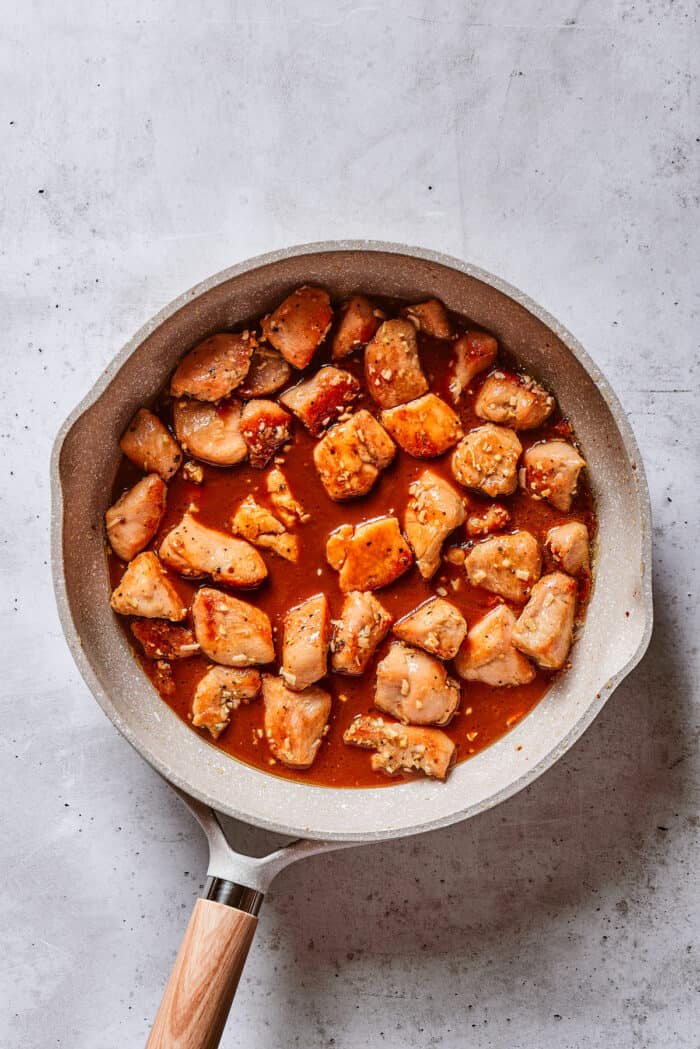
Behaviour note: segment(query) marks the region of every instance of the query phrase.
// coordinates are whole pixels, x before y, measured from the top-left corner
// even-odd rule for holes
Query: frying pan
[[[651,529],[648,491],[638,448],[622,408],[604,377],[576,340],[561,325],[519,291],[480,269],[434,252],[392,244],[362,241],[309,244],[258,257],[213,276],[168,305],[125,346],[58,433],[52,457],[53,506],[52,517],[53,571],[59,611],[66,638],[81,673],[102,708],[131,744],[180,792],[205,829],[210,845],[209,879],[204,899],[198,900],[148,1043],[152,1046],[215,1047],[218,1043],[252,937],[262,896],[273,876],[287,863],[323,849],[402,836],[441,827],[479,813],[525,787],[563,755],[593,720],[615,687],[642,657],[652,632]],[[375,790],[324,788],[269,776],[224,755],[189,728],[164,704],[137,664],[109,604],[110,592],[102,524],[120,456],[118,440],[135,410],[155,397],[178,359],[197,342],[216,331],[242,324],[270,310],[297,286],[307,283],[324,285],[336,300],[357,290],[411,300],[432,296],[491,332],[555,392],[564,414],[572,421],[588,463],[598,516],[595,582],[584,628],[575,647],[572,669],[560,677],[534,710],[498,742],[455,768],[445,784],[422,780]],[[267,840],[252,842],[250,826]]]

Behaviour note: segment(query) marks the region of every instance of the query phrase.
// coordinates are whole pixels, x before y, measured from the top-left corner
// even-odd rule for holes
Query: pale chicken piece
[[[404,404],[398,405],[381,413],[381,422],[389,433],[405,452],[417,458],[431,458],[441,455],[458,442],[464,433],[458,416],[443,400],[431,392]]]
[[[518,486],[517,464],[523,448],[514,430],[491,424],[486,424],[472,430],[462,439],[452,455],[451,466],[453,476],[463,486],[480,492],[492,498],[512,494]]]
[[[217,739],[228,726],[231,715],[240,705],[254,699],[261,690],[261,675],[257,669],[239,669],[213,665],[198,682],[192,702],[192,724],[196,727],[207,729],[213,738]]]
[[[385,315],[373,305],[369,299],[361,295],[356,295],[347,300],[341,307],[341,317],[332,342],[332,356],[333,360],[339,360],[347,356],[357,349],[364,347],[373,336]]]
[[[411,320],[417,329],[425,335],[433,338],[445,340],[450,338],[452,333],[448,315],[443,303],[436,299],[432,299],[401,308],[401,315]]]
[[[554,572],[544,576],[533,586],[530,598],[524,608],[513,630],[513,642],[521,652],[533,659],[539,666],[549,669],[560,669],[566,661],[572,641],[576,603],[577,585],[575,580],[561,572]]]
[[[453,530],[464,522],[465,510],[463,501],[453,486],[431,470],[426,470],[409,486],[410,498],[405,512],[404,523],[406,535],[415,555],[417,566],[422,577],[427,580],[433,576],[439,564],[444,541]]]
[[[491,335],[484,332],[473,330],[459,337],[454,343],[448,387],[453,403],[458,403],[463,392],[467,390],[475,377],[492,366],[496,359],[498,351],[498,341]]]
[[[332,532],[327,541],[326,552],[327,561],[339,574],[339,587],[345,593],[355,590],[374,590],[388,585],[393,582],[409,568],[413,561],[412,553],[401,532],[398,520],[392,516],[383,516],[357,525],[344,525]]]
[[[515,614],[503,603],[489,612],[470,629],[465,642],[455,658],[455,668],[459,676],[469,681],[481,682],[493,687],[510,687],[530,683],[535,677],[535,667],[513,646],[512,635],[516,620]]]
[[[459,703],[461,696],[459,683],[448,676],[444,664],[434,657],[419,649],[397,642],[392,642],[387,655],[378,663],[374,702],[375,706],[406,724],[424,725],[428,724],[445,725],[450,721]]]
[[[321,688],[313,686],[301,692],[296,692],[288,688],[281,678],[263,674],[264,728],[269,747],[275,758],[290,768],[305,769],[312,765],[326,730],[331,708],[331,696]]]
[[[355,718],[342,737],[346,744],[376,750],[371,759],[371,768],[375,771],[382,771],[389,775],[402,771],[419,771],[430,777],[444,781],[454,758],[455,745],[445,733],[439,729],[404,725],[388,722],[381,718],[364,715]]]
[[[545,539],[545,550],[550,556],[553,563],[564,572],[573,576],[587,574],[590,570],[589,547],[589,537],[587,527],[582,522],[572,521],[549,529]]]
[[[520,482],[534,496],[545,499],[558,510],[569,511],[577,487],[579,475],[586,463],[574,446],[563,440],[553,440],[534,445],[527,450],[523,457],[523,474]]]
[[[235,398],[228,398],[217,405],[188,399],[176,401],[173,408],[173,424],[179,441],[188,454],[213,465],[226,466],[234,465],[247,459],[248,449],[241,431],[241,402]]]
[[[183,620],[187,613],[187,609],[155,553],[151,551],[145,551],[132,560],[127,567],[119,583],[112,593],[110,604],[113,610],[119,614],[151,618],[167,619],[175,622]]]
[[[171,396],[178,398],[185,396],[208,402],[218,401],[226,397],[241,384],[249,369],[252,354],[256,344],[255,340],[247,331],[240,334],[217,333],[197,344],[182,360],[174,372],[170,386]]]
[[[454,605],[440,597],[433,597],[395,623],[393,633],[402,641],[420,648],[444,660],[453,658],[462,644],[467,632],[466,620]]]
[[[183,457],[179,446],[166,427],[159,418],[147,409],[141,408],[134,416],[119,442],[122,452],[136,465],[146,473],[155,472],[166,482],[177,472]]]
[[[366,669],[377,647],[386,635],[393,619],[371,592],[351,591],[345,596],[340,619],[333,622],[333,633],[330,647],[331,651],[331,667],[334,672],[355,676],[361,675]]]
[[[490,537],[476,544],[465,559],[465,567],[469,584],[486,589],[508,600],[518,603],[524,602],[541,573],[541,555],[537,541],[531,533],[524,530],[510,534]]]
[[[167,487],[158,474],[152,473],[141,479],[135,486],[125,493],[106,511],[105,518],[107,536],[111,547],[116,556],[122,560],[129,561],[145,548],[157,532],[165,510],[167,494]]]
[[[488,506],[480,509],[475,509],[467,518],[466,526],[467,534],[473,538],[479,538],[494,532],[503,531],[510,522],[510,515],[506,507],[498,503],[493,503]]]
[[[422,370],[417,345],[416,328],[408,319],[398,318],[383,322],[367,346],[364,354],[365,375],[367,388],[374,401],[383,409],[391,408],[420,396],[428,391],[428,382]]]
[[[161,659],[172,660],[188,658],[196,654],[200,649],[192,631],[187,627],[171,623],[166,620],[154,619],[136,619],[131,624],[131,631],[140,644],[147,658],[155,660]]]
[[[280,675],[288,687],[296,691],[301,691],[325,676],[327,669],[327,656],[330,638],[331,626],[329,605],[325,594],[321,593],[307,599],[286,613],[283,628],[283,651]]]
[[[292,293],[269,315],[262,320],[263,335],[282,355],[294,368],[303,369],[309,364],[314,354],[324,339],[332,323],[333,314],[328,293],[319,287],[303,286]]]
[[[270,619],[263,611],[246,602],[213,588],[203,587],[197,591],[192,606],[192,613],[195,635],[202,650],[212,661],[228,666],[243,667],[273,662],[275,656]]]
[[[289,380],[292,373],[291,367],[278,351],[270,346],[263,344],[256,347],[251,358],[249,370],[243,382],[237,389],[237,393],[244,399],[263,397],[268,396],[283,387]]]
[[[396,449],[393,441],[380,424],[367,410],[361,409],[345,422],[338,423],[330,429],[314,448],[313,457],[316,469],[329,497],[335,501],[339,501],[364,495],[372,488],[382,470],[390,464],[394,457]]]
[[[495,372],[486,379],[476,399],[474,407],[476,413],[480,418],[517,429],[533,429],[539,426],[550,416],[555,406],[554,398],[530,376]]]
[[[158,553],[163,562],[181,575],[195,578],[209,574],[215,581],[238,587],[255,587],[267,577],[267,568],[260,554],[248,542],[202,524],[189,513],[185,513],[180,522],[166,534],[160,545]]]
[[[299,560],[300,546],[298,537],[287,531],[284,525],[266,508],[258,503],[252,495],[245,498],[236,511],[231,522],[232,531],[254,545],[264,549],[270,549],[279,556],[295,564]]]
[[[291,438],[291,416],[274,401],[263,399],[254,399],[246,403],[241,414],[241,433],[248,449],[251,465],[257,468],[265,468],[281,446]]]
[[[279,399],[291,412],[298,417],[309,432],[314,436],[318,436],[347,410],[349,405],[360,395],[360,383],[347,371],[331,366],[321,368],[311,377],[281,394]]]
[[[304,523],[310,519],[310,515],[305,510],[301,503],[294,497],[284,474],[279,468],[273,466],[265,477],[266,487],[272,503],[275,509],[284,522],[289,528],[298,522]]]

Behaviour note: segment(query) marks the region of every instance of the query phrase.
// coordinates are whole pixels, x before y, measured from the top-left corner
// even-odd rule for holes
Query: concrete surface
[[[1,1046],[101,1049],[141,1045],[202,877],[204,841],[178,801],[116,734],[78,679],[57,625],[47,567],[48,455],[55,428],[126,338],[159,307],[200,278],[249,255],[287,244],[331,237],[375,237],[413,242],[468,258],[522,287],[573,330],[613,381],[632,419],[647,465],[655,513],[657,626],[649,655],[571,754],[528,791],[469,824],[422,838],[312,860],[283,874],[265,904],[259,933],[222,1045],[247,1049],[289,1047],[675,1047],[698,1046],[698,475],[698,166],[697,5],[690,0],[608,0],[326,3],[81,1],[68,4],[3,3],[0,110],[2,388],[2,554],[3,722]]]

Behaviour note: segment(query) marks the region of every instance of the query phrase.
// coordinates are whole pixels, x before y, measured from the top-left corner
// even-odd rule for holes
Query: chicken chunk
[[[505,530],[510,522],[510,515],[507,509],[499,503],[492,503],[486,507],[473,510],[467,518],[466,526],[467,534],[473,538],[479,538],[492,533]]]
[[[392,618],[386,610],[371,592],[351,591],[345,596],[340,619],[333,622],[333,633],[331,643],[331,665],[334,672],[357,676],[365,671],[377,647],[388,631]]]
[[[143,478],[132,488],[121,496],[114,505],[107,510],[105,516],[107,536],[111,547],[116,556],[122,560],[129,561],[138,553],[145,548],[157,532],[165,510],[167,494],[167,487],[158,474],[152,473]]]
[[[283,636],[283,653],[280,674],[287,686],[295,691],[301,691],[324,676],[327,671],[327,656],[330,638],[331,625],[329,605],[325,594],[321,593],[307,599],[287,612],[284,619]]]
[[[419,771],[430,777],[444,780],[454,758],[455,745],[445,733],[438,729],[403,725],[387,722],[378,717],[358,716],[352,722],[342,737],[346,744],[377,750],[370,761],[373,771],[382,771],[390,775],[400,771]]]
[[[251,465],[258,468],[266,467],[280,447],[290,439],[291,416],[273,400],[255,399],[246,403],[241,414],[241,433],[248,449]]]
[[[202,650],[212,661],[228,666],[243,667],[273,662],[275,656],[271,624],[268,616],[263,611],[248,603],[213,588],[203,587],[197,591],[192,606],[192,613],[195,635]]]
[[[123,453],[145,473],[156,472],[166,482],[176,473],[182,461],[182,453],[177,443],[161,420],[147,409],[142,408],[135,414],[120,441],[120,447]]]
[[[220,666],[212,666],[198,682],[194,695],[192,705],[192,723],[195,727],[206,728],[215,740],[228,726],[232,712],[238,709],[240,705],[255,698],[261,690],[261,675],[257,669],[238,669]]]
[[[239,506],[231,522],[232,531],[254,545],[264,549],[270,549],[279,556],[295,564],[299,558],[300,546],[298,537],[287,531],[282,523],[267,509],[258,503],[253,496],[247,496]]]
[[[310,515],[306,513],[301,503],[294,497],[284,474],[279,468],[273,467],[268,473],[265,478],[267,490],[274,508],[287,526],[290,527],[299,522],[303,523],[309,520]]]
[[[317,471],[329,497],[336,502],[366,494],[373,486],[381,471],[391,463],[395,454],[395,445],[383,428],[368,411],[364,409],[354,414],[348,421],[334,425],[314,448],[313,457]]]
[[[240,334],[217,333],[197,344],[182,360],[174,372],[170,387],[171,397],[190,397],[201,401],[214,402],[229,396],[241,383],[248,372],[255,342],[248,332]]]
[[[518,482],[517,465],[523,447],[513,430],[492,424],[486,424],[471,431],[462,439],[452,455],[451,466],[453,476],[463,486],[483,493],[491,498],[511,494],[515,491]]]
[[[263,344],[256,347],[251,358],[249,370],[244,380],[237,390],[238,394],[245,399],[264,397],[268,396],[283,387],[289,380],[292,373],[291,367],[278,351],[270,346]]]
[[[573,576],[586,574],[590,571],[588,530],[584,524],[578,521],[572,521],[565,524],[551,528],[547,533],[545,541],[545,549],[554,564],[564,572]]]
[[[469,389],[470,385],[475,377],[492,366],[496,359],[498,351],[498,343],[494,337],[484,332],[473,330],[459,337],[454,344],[453,355],[450,367],[450,376],[448,388],[454,404],[458,403],[463,392]]]
[[[314,436],[318,436],[340,416],[360,393],[360,384],[349,372],[330,366],[320,368],[311,378],[303,381],[280,395],[280,401],[299,418],[308,431]]]
[[[507,600],[520,603],[526,600],[534,583],[539,579],[541,572],[541,555],[536,539],[528,532],[523,530],[510,534],[486,538],[477,544],[467,555],[465,562],[466,574],[471,585],[478,586],[495,593]]]
[[[554,398],[529,376],[495,372],[486,379],[480,390],[474,405],[475,411],[480,418],[517,429],[533,429],[539,426],[549,417],[555,406]]]
[[[384,516],[356,525],[344,525],[332,532],[326,545],[326,555],[329,565],[339,572],[339,587],[345,593],[355,590],[373,590],[389,585],[407,570],[413,562],[412,553],[401,532],[398,520],[392,516]]]
[[[354,350],[365,346],[375,333],[384,316],[365,296],[358,295],[350,298],[341,307],[341,317],[332,344],[332,356],[333,360],[339,360],[351,354]]]
[[[506,687],[527,684],[535,678],[535,667],[513,646],[512,635],[516,620],[515,615],[504,603],[492,609],[470,629],[466,641],[455,658],[455,668],[460,677],[466,680],[480,682],[493,687]]]
[[[269,315],[262,320],[263,335],[282,355],[289,364],[298,369],[305,368],[324,339],[332,323],[333,314],[328,293],[319,287],[303,286],[292,293]]]
[[[555,572],[544,576],[533,586],[530,598],[523,610],[513,630],[513,642],[520,651],[531,658],[541,667],[551,669],[560,669],[566,661],[572,641],[576,602],[577,585],[575,580],[561,572]]]
[[[402,641],[420,648],[444,660],[453,658],[462,644],[467,632],[467,624],[463,616],[454,605],[439,596],[428,600],[396,623],[393,628],[393,633]]]
[[[307,769],[313,764],[325,732],[331,708],[331,698],[328,692],[313,686],[301,692],[296,692],[288,688],[281,678],[264,675],[262,685],[264,705],[264,722],[265,734],[271,751],[275,758],[290,768]]]
[[[442,302],[436,299],[431,299],[420,303],[404,307],[401,311],[401,315],[412,321],[416,328],[425,335],[438,339],[449,339],[451,335],[451,328],[447,312]]]
[[[461,439],[463,432],[459,418],[447,404],[433,393],[429,393],[414,400],[381,412],[381,422],[404,451],[417,458],[431,458],[441,455]]]
[[[417,566],[422,577],[427,580],[433,576],[440,562],[442,546],[445,540],[452,531],[465,521],[465,509],[462,499],[451,485],[431,470],[426,470],[409,487],[410,497],[405,513],[404,524],[406,535],[415,555]]]
[[[196,458],[218,466],[230,466],[246,460],[248,449],[241,431],[241,402],[235,398],[229,398],[218,404],[213,404],[184,399],[175,402],[173,409],[173,422],[176,434],[184,449]]]
[[[569,511],[577,487],[579,475],[586,464],[574,446],[563,440],[553,440],[534,445],[527,450],[523,457],[523,474],[520,479],[524,487],[534,496],[545,499],[558,510]]]
[[[444,663],[425,652],[398,642],[392,642],[388,653],[378,665],[374,702],[375,706],[406,724],[424,725],[428,724],[445,725],[450,721],[460,701],[461,695],[459,683],[448,676]]]
[[[196,654],[199,650],[199,646],[191,630],[187,627],[174,624],[166,620],[154,619],[137,619],[131,622],[131,632],[140,644],[146,657],[153,660],[162,659],[170,660],[188,658]]]
[[[248,542],[202,524],[189,513],[185,513],[180,522],[170,530],[160,544],[159,555],[162,561],[183,576],[194,577],[209,575],[216,581],[236,587],[255,587],[267,577],[267,568],[260,554]]]
[[[152,551],[145,551],[132,560],[127,567],[120,581],[111,596],[111,607],[117,614],[138,616],[146,618],[160,618],[178,622],[183,620],[187,613],[187,609],[158,558]]]
[[[428,382],[422,370],[417,347],[416,329],[409,320],[400,318],[386,321],[382,324],[367,346],[364,359],[367,389],[377,404],[383,409],[391,408],[420,396],[428,391]]]

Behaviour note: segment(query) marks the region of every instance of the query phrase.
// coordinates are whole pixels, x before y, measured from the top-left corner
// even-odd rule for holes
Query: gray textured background
[[[468,824],[415,839],[317,859],[283,873],[270,894],[223,1046],[250,1049],[299,1046],[580,1047],[698,1047],[698,998],[698,436],[697,402],[700,143],[697,4],[690,0],[518,2],[224,2],[78,0],[68,5],[3,0],[0,42],[0,321],[2,325],[0,565],[2,638],[10,657],[2,672],[2,912],[0,1046],[117,1049],[141,1045],[201,879],[206,857],[201,835],[173,795],[114,732],[80,681],[60,636],[47,569],[48,457],[54,431],[123,342],[159,307],[202,277],[257,252],[314,239],[364,236],[417,243],[469,259],[522,287],[573,330],[611,379],[632,419],[648,468],[655,517],[656,629],[649,655],[566,759],[520,796]]]

